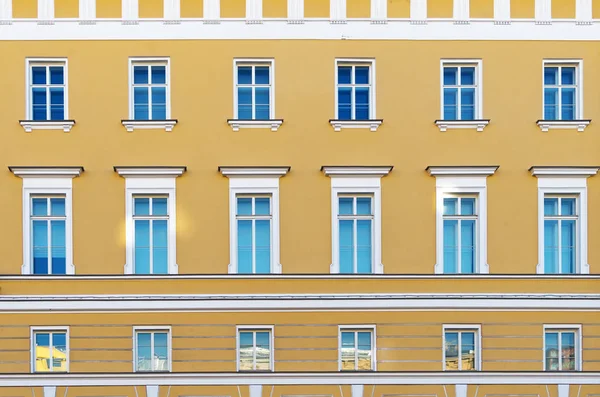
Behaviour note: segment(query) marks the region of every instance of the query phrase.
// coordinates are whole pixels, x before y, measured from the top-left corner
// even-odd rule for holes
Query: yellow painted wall
[[[347,0],[347,18],[369,18],[371,13],[370,4],[370,0]]]
[[[592,5],[592,15],[594,19],[596,19],[600,18],[600,2],[596,1],[594,2],[593,0]]]
[[[37,0],[19,0],[17,1],[13,1],[12,8],[14,18],[37,18],[38,11],[37,6]]]
[[[287,18],[287,0],[263,0],[263,16],[266,18]]]
[[[55,18],[77,18],[79,15],[79,0],[55,0]]]
[[[164,14],[164,0],[140,0],[139,3],[139,18],[163,18]]]
[[[121,18],[122,14],[122,9],[121,0],[104,0],[102,1],[98,1],[96,5],[97,18]]]
[[[388,0],[387,6],[388,8],[388,18],[410,18],[410,0]]]
[[[511,18],[520,18],[533,19],[535,16],[535,0],[511,0]]]
[[[328,18],[330,14],[330,7],[329,0],[304,0],[304,5],[305,9],[304,10],[306,18]]]
[[[576,0],[552,0],[552,18],[576,18]]]
[[[435,0],[434,4],[429,1],[427,8],[428,18],[453,18],[453,0]]]
[[[470,0],[470,18],[494,18],[494,0]]]
[[[246,4],[245,0],[221,0],[220,5],[221,18],[246,18]]]
[[[203,0],[181,0],[180,5],[180,12],[182,18],[203,18]]]

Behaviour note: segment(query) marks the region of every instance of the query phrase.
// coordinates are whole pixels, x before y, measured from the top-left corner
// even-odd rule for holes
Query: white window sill
[[[271,131],[277,131],[283,123],[283,119],[256,120],[248,120],[232,119],[228,119],[227,122],[231,126],[233,131],[238,131],[243,128],[266,129],[271,129]]]
[[[329,121],[336,132],[345,129],[369,129],[374,132],[376,131],[383,122],[383,119],[360,120],[343,120],[333,119]]]
[[[156,129],[163,129],[167,132],[171,132],[175,126],[179,121],[175,119],[169,119],[167,120],[122,120],[122,123],[125,127],[128,132],[132,132],[137,129],[139,130]]]
[[[47,121],[21,120],[20,125],[24,128],[25,132],[32,132],[32,130],[62,130],[65,132],[70,132],[72,128],[75,124],[75,120],[69,120]]]
[[[436,120],[435,123],[438,127],[441,132],[445,132],[449,129],[475,129],[479,132],[482,132],[486,126],[490,123],[490,119],[478,119],[476,120]]]
[[[582,133],[591,122],[590,118],[586,120],[570,120],[566,121],[560,120],[538,120],[537,124],[543,132],[547,132],[551,129],[576,129]]]

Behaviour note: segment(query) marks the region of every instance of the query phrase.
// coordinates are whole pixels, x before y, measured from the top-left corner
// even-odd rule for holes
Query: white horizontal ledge
[[[389,174],[392,170],[394,166],[322,166],[321,171],[327,176],[367,176],[382,177]]]
[[[362,120],[341,120],[333,119],[329,121],[332,126],[336,132],[340,131],[343,129],[368,129],[374,133],[384,121],[382,119]]]
[[[80,176],[84,169],[83,167],[79,166],[67,166],[63,167],[59,166],[55,167],[47,167],[25,166],[10,166],[9,169],[15,176],[24,177],[75,177]]]
[[[75,124],[75,120],[66,120],[48,121],[26,120],[22,120],[18,123],[24,128],[25,132],[31,132],[34,130],[62,130],[65,132],[70,132],[72,128]]]
[[[569,167],[553,166],[532,166],[529,170],[533,176],[562,177],[588,177],[596,175],[600,169],[600,167],[594,166],[573,166]]]
[[[230,119],[226,121],[231,126],[233,131],[238,131],[243,128],[264,129],[269,129],[272,131],[277,131],[283,123],[283,119],[256,120],[248,120]]]
[[[126,177],[166,177],[170,176],[175,177],[181,176],[188,168],[184,166],[161,166],[163,167],[155,166],[115,166],[113,170],[121,176]]]
[[[474,371],[456,372],[407,372],[328,372],[262,373],[258,372],[250,373],[126,373],[108,374],[104,373],[72,374],[21,374],[0,375],[0,387],[20,387],[113,386],[207,386],[282,385],[451,385],[594,385],[600,383],[600,372],[478,372]]]
[[[287,166],[269,166],[265,167],[243,166],[220,166],[218,169],[221,174],[228,177],[242,176],[257,177],[269,177],[267,176],[280,177],[286,175],[290,171],[291,167]]]
[[[128,132],[132,132],[137,129],[141,130],[156,129],[163,129],[167,132],[171,132],[175,126],[179,121],[175,119],[170,119],[168,120],[122,120],[122,123]]]
[[[435,123],[437,125],[441,132],[445,132],[449,129],[475,129],[479,132],[482,132],[487,125],[489,125],[490,121],[489,119],[483,119],[479,120],[436,120]]]
[[[572,120],[568,121],[550,120],[538,120],[537,124],[543,132],[547,132],[551,129],[576,129],[580,132],[583,132],[587,126],[592,122],[588,119],[586,120]]]
[[[494,174],[500,166],[428,166],[426,170],[430,175],[435,176],[489,176]]]

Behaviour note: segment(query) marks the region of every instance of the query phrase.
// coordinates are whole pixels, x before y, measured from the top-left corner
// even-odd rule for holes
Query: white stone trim
[[[446,332],[455,330],[458,331],[473,331],[475,334],[475,346],[476,354],[475,367],[475,371],[481,371],[482,367],[482,341],[481,324],[443,324],[442,329],[442,371],[447,371],[445,367],[445,363],[446,359],[444,345],[445,347]]]
[[[66,251],[65,255],[66,269],[66,274],[70,275],[75,274],[75,268],[73,262],[73,237],[72,194],[72,179],[80,175],[83,171],[83,167],[64,167],[60,168],[50,167],[9,167],[15,176],[23,178],[22,204],[23,256],[23,262],[21,270],[21,274],[28,275],[33,273],[33,266],[31,252],[31,195],[49,195],[53,194],[64,195],[65,199],[65,239]]]
[[[54,0],[38,0],[38,19],[41,20],[50,20],[54,19]]]
[[[540,128],[542,132],[547,132],[551,129],[577,129],[578,132],[583,132],[586,128],[591,122],[591,120],[574,120],[566,121],[558,120],[560,121],[550,120],[538,120],[537,124]]]
[[[164,19],[169,20],[176,20],[180,19],[181,15],[180,10],[180,0],[164,0]]]
[[[39,332],[65,332],[66,350],[66,372],[68,373],[70,370],[70,330],[69,326],[30,326],[30,371],[34,376],[42,374],[47,374],[47,372],[36,372],[35,367],[35,340],[34,335]],[[46,393],[46,387],[44,387],[44,393]],[[56,373],[50,372],[50,374],[58,374]],[[64,372],[57,372],[62,374]]]
[[[552,18],[552,0],[535,0],[535,20],[541,22],[549,22]]]
[[[576,366],[575,371],[583,371],[583,345],[582,324],[544,324],[543,329],[543,362],[544,370],[547,371],[546,366],[546,340],[545,336],[546,332],[554,330],[559,331],[574,331],[576,335],[575,345],[576,355]],[[567,389],[568,392],[568,386]]]
[[[330,18],[332,22],[340,21],[345,21],[347,17],[346,10],[346,0],[330,0]]]
[[[511,4],[510,0],[494,0],[494,20],[499,21],[503,21],[508,22],[511,18],[510,11],[511,13]]]
[[[264,372],[274,372],[275,360],[275,352],[274,343],[275,339],[274,334],[274,325],[236,325],[236,371],[244,373],[257,373],[250,371],[240,371],[240,331],[268,331],[270,339],[270,370]],[[259,394],[258,397],[262,397]],[[252,395],[252,389],[251,392]]]
[[[427,20],[427,0],[410,0],[410,20],[420,20],[422,21]]]
[[[139,7],[138,0],[122,0],[122,19],[125,20],[135,20],[139,18]]]
[[[263,17],[263,7],[262,0],[246,0],[246,19],[248,22],[255,21],[260,21]]]
[[[31,132],[34,130],[61,130],[64,132],[70,132],[75,124],[74,120],[48,121],[22,120],[19,123],[23,128],[25,132]]]
[[[445,132],[449,129],[475,129],[479,132],[482,132],[486,126],[490,124],[490,120],[485,120],[436,120],[435,123],[438,127],[441,132]]]
[[[274,132],[278,130],[283,123],[283,119],[261,120],[248,120],[236,119],[234,120],[229,120],[227,121],[230,126],[234,132],[236,132],[243,128],[256,129],[269,129]]]
[[[132,371],[139,374],[140,372],[137,371],[137,339],[136,337],[139,332],[160,332],[158,333],[167,332],[167,349],[168,353],[167,372],[172,372],[172,357],[173,353],[172,344],[172,331],[171,326],[149,326],[133,326],[132,333]],[[160,372],[164,373],[164,371],[154,371],[156,372]]]
[[[212,22],[216,21],[217,23],[220,18],[220,0],[203,0],[203,14],[205,22]]]
[[[92,20],[96,19],[96,0],[79,0],[79,20]]]
[[[587,178],[594,175],[598,172],[599,167],[532,167],[530,171],[532,175],[538,177],[538,262],[536,269],[536,274],[544,274],[544,198],[546,194],[574,194],[578,196],[577,202],[579,211],[579,217],[577,225],[577,264],[576,273],[585,274],[590,274],[590,269],[587,260],[588,242],[588,229]]]
[[[287,0],[287,17],[289,21],[296,22],[301,22],[304,18],[304,0]]]
[[[477,260],[475,273],[489,274],[489,265],[487,261],[487,187],[486,182],[487,176],[494,174],[498,167],[493,166],[455,167],[427,167],[429,174],[436,177],[436,263],[433,270],[435,274],[444,274],[443,257],[443,200],[446,195],[451,194],[477,194],[478,219],[477,230],[477,252],[476,256]]]
[[[377,120],[376,119],[370,120],[334,120],[330,120],[330,124],[334,129],[337,133],[343,129],[368,129],[372,132],[375,132],[383,122],[381,119]]]
[[[122,120],[121,123],[125,128],[127,132],[132,132],[135,130],[164,129],[167,132],[172,132],[179,120],[171,119],[169,120]]]
[[[371,346],[372,350],[371,361],[371,368],[370,372],[377,371],[377,328],[376,324],[367,324],[369,325],[361,324],[345,324],[341,325],[338,325],[338,371],[343,372],[342,367],[342,332],[361,331],[371,331]],[[361,392],[357,397],[363,397]],[[353,389],[352,393],[353,397],[355,394]]]
[[[385,21],[387,18],[387,0],[371,0],[371,12],[370,16],[373,21]]]
[[[10,20],[12,19],[12,1],[14,0],[0,0],[0,24]]]
[[[458,21],[468,21],[470,18],[470,0],[453,0],[453,18]]]
[[[185,172],[185,167],[115,167],[115,171],[121,176],[125,178],[125,216],[126,238],[126,263],[124,267],[124,274],[134,274],[134,244],[133,203],[134,195],[147,194],[161,194],[168,197],[169,216],[168,221],[169,234],[168,239],[168,274],[178,274],[178,266],[176,260],[176,178]]]
[[[593,18],[592,7],[592,0],[576,0],[576,19],[581,22],[591,23]]]

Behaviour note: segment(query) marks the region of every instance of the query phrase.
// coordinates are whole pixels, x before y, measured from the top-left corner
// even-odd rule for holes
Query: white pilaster
[[[43,389],[43,396],[46,397],[56,397],[56,391],[57,387],[55,386],[44,386]]]
[[[535,21],[551,21],[551,0],[535,0]]]
[[[97,18],[96,17],[96,0],[79,0],[79,19],[85,20],[89,20]]]
[[[345,20],[346,18],[346,0],[330,0],[330,19],[335,21],[336,20]]]
[[[220,0],[204,0],[203,7],[204,17],[205,18],[203,19],[216,21],[220,19]]]
[[[257,20],[262,19],[262,0],[246,0],[246,19],[249,20]]]
[[[387,0],[371,0],[371,19],[376,20],[383,20],[387,19]]]
[[[559,384],[558,387],[558,397],[569,397],[569,393],[570,385],[568,384]]]
[[[577,0],[576,5],[576,19],[579,21],[591,21],[592,19],[592,0]]]
[[[0,20],[7,20],[12,19],[12,0],[0,0]]]
[[[467,397],[467,387],[469,386],[465,385],[458,384],[456,385],[455,386],[455,397]]]
[[[356,385],[356,384],[352,385],[351,386],[351,397],[363,397],[364,389],[364,385],[360,384]]]
[[[250,385],[249,388],[249,396],[252,397],[262,397],[262,385]]]
[[[49,20],[54,19],[54,0],[38,0],[38,19],[45,20]]]
[[[288,20],[300,20],[304,19],[304,0],[288,0],[287,3],[288,8],[288,12],[287,16]]]
[[[506,21],[510,20],[511,16],[510,15],[510,0],[494,0],[494,19],[500,21]]]
[[[410,18],[413,20],[427,20],[427,0],[410,0]]]
[[[469,0],[454,0],[453,5],[453,18],[456,20],[467,20],[469,19],[470,9],[469,10],[470,6]]]
[[[180,18],[180,0],[164,0],[164,14],[163,12],[164,19],[175,20]]]
[[[146,388],[146,396],[149,397],[158,397],[159,391],[159,386],[153,385],[147,385]]]
[[[131,20],[140,18],[139,17],[138,0],[122,0],[122,19]]]

